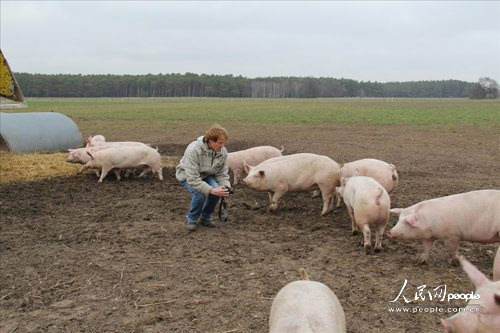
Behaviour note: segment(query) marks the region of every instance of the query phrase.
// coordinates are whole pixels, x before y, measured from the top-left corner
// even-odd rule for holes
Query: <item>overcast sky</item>
[[[131,74],[184,73],[231,74],[249,77],[282,76],[344,77],[357,80],[392,81],[455,79],[473,81],[484,75],[500,80],[500,1],[482,2],[339,2],[317,1],[238,2],[112,1],[108,2],[86,1],[41,1],[31,2],[0,0],[1,18],[0,45],[13,71],[34,73]]]

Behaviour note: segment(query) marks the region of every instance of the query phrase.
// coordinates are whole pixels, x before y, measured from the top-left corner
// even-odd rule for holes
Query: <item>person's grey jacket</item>
[[[186,180],[189,185],[198,191],[203,193],[208,196],[212,187],[202,180],[209,176],[214,176],[217,182],[222,186],[230,186],[227,162],[227,150],[224,146],[219,153],[209,148],[208,144],[203,141],[203,135],[196,140],[189,144],[179,164],[176,168],[176,179],[181,182]]]

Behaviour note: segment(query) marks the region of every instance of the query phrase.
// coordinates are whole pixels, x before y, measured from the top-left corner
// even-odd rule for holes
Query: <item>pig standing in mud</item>
[[[307,280],[298,280],[288,284],[281,289],[273,300],[269,321],[270,333],[316,332],[333,333],[346,333],[346,328],[345,315],[342,306],[333,291],[325,285],[319,282]]]
[[[135,168],[143,166],[147,166],[149,168],[144,170],[142,175],[150,169],[153,173],[157,173],[160,180],[163,180],[160,154],[153,148],[145,146],[124,146],[120,147],[113,147],[93,152],[87,152],[91,159],[83,166],[81,172],[87,168],[101,168],[101,174],[98,182],[103,181],[109,171],[115,168],[119,169],[128,168]]]
[[[87,153],[89,152],[92,154],[98,151],[103,150],[109,148],[106,146],[96,146],[94,147],[86,148],[68,149],[68,156],[66,162],[70,163],[83,164],[79,172],[81,172],[86,169],[91,167],[84,167],[83,165],[90,161],[92,157]],[[120,174],[120,170],[116,169],[113,169],[113,173],[114,173],[117,180],[121,180]],[[100,177],[100,172],[96,167],[95,172],[97,177]]]
[[[446,333],[493,333],[500,332],[500,281],[492,282],[480,271],[463,257],[459,257],[460,264],[476,288],[475,294],[479,295],[479,298],[474,298],[470,300],[465,308],[465,310],[447,319],[442,319],[441,322]]]
[[[321,192],[323,200],[323,206],[321,215],[325,215],[332,210],[333,198],[335,194],[335,189],[340,183],[340,179],[339,175],[340,167],[338,163],[326,156],[319,155],[308,153],[300,153],[285,156],[272,158],[261,163],[254,167],[245,164],[245,170],[249,175],[242,181],[249,187],[258,191],[265,191],[269,192],[270,202],[270,210],[275,211],[278,207],[278,202],[283,195],[288,192],[309,191],[317,185]]]
[[[385,188],[385,190],[389,193],[398,185],[399,177],[395,165],[376,159],[361,159],[353,162],[345,163],[342,167],[340,173],[341,178],[353,177],[357,171],[357,175],[370,177],[374,179]]]
[[[250,165],[257,165],[262,162],[271,158],[276,157],[282,156],[282,152],[284,151],[284,147],[282,145],[281,150],[271,146],[259,146],[244,150],[228,153],[227,162],[229,168],[233,173],[233,183],[234,185],[238,184],[241,177],[244,173],[244,164],[246,163]]]
[[[399,215],[398,223],[389,231],[388,237],[407,240],[422,240],[424,247],[424,252],[419,258],[419,263],[425,263],[428,259],[434,241],[438,239],[444,240],[450,252],[456,258],[460,241],[470,241],[482,243],[500,242],[500,190],[479,190],[426,200],[404,209],[400,208],[391,209],[392,213]]]
[[[341,180],[342,186],[336,189],[338,197],[342,197],[347,208],[352,224],[352,233],[354,234],[361,230],[363,234],[363,245],[366,253],[371,252],[371,231],[375,232],[375,245],[374,250],[377,252],[382,249],[382,240],[385,228],[389,220],[390,198],[384,187],[371,177],[361,176],[348,177]]]
[[[348,178],[357,175],[370,177],[374,179],[385,188],[385,189],[389,194],[398,184],[399,180],[399,176],[395,165],[376,159],[363,159],[345,163],[340,170],[340,179]],[[338,196],[337,199],[336,207],[340,207],[340,199]],[[312,196],[315,197],[320,194],[315,191]]]

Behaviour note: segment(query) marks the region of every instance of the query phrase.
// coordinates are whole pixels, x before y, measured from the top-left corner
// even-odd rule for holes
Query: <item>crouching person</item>
[[[180,162],[176,169],[176,178],[185,189],[190,193],[192,198],[190,209],[186,217],[187,221],[186,227],[190,231],[196,230],[198,222],[201,226],[211,227],[216,227],[212,220],[212,215],[218,202],[220,197],[226,197],[230,194],[227,190],[230,186],[227,162],[227,151],[225,145],[228,139],[228,135],[225,129],[215,124],[205,134],[188,145]]]

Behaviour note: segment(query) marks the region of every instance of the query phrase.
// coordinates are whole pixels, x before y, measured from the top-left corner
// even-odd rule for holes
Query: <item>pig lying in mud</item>
[[[269,323],[269,333],[275,333],[312,332],[345,333],[346,329],[345,315],[342,306],[333,291],[325,285],[319,282],[307,280],[299,280],[290,283],[283,287],[274,298],[271,309]]]
[[[347,208],[351,221],[353,234],[361,230],[363,234],[363,245],[367,255],[371,250],[371,232],[374,231],[375,235],[375,245],[374,250],[377,252],[382,250],[382,240],[385,228],[389,220],[390,198],[384,187],[371,177],[361,176],[348,177],[341,180],[342,186],[336,189],[338,197],[342,197]]]
[[[493,333],[500,332],[500,281],[492,282],[480,271],[463,257],[459,257],[460,265],[476,288],[475,294],[479,296],[470,300],[465,308],[465,310],[447,319],[442,319],[441,322],[446,333]]]
[[[452,261],[456,260],[460,240],[484,243],[500,242],[500,190],[479,190],[426,200],[404,209],[400,208],[391,209],[392,213],[399,215],[399,219],[396,225],[389,231],[388,236],[391,238],[407,240],[422,240],[424,247],[424,252],[419,257],[419,263],[426,263],[434,241],[439,239],[444,241],[452,255]]]
[[[99,183],[103,181],[109,171],[115,168],[119,169],[136,168],[143,166],[147,166],[148,168],[144,170],[140,177],[146,172],[150,170],[158,175],[159,179],[163,180],[160,154],[153,148],[145,146],[124,146],[120,147],[113,147],[92,152],[88,151],[87,153],[90,157],[90,160],[82,167],[81,171],[82,171],[88,168],[97,168],[101,169],[101,176],[100,174]]]
[[[248,176],[242,181],[249,187],[258,191],[265,191],[269,192],[270,202],[270,210],[275,211],[278,207],[279,200],[284,194],[288,192],[309,191],[318,186],[321,192],[323,200],[323,206],[321,215],[325,215],[332,210],[335,189],[340,183],[340,179],[339,175],[340,167],[338,163],[326,156],[307,153],[301,153],[272,158],[263,162],[256,166],[244,165]]]
[[[227,162],[229,168],[233,173],[233,183],[234,185],[238,184],[244,173],[244,164],[246,163],[250,165],[257,165],[262,162],[271,158],[276,157],[282,156],[282,152],[284,151],[283,145],[280,149],[270,146],[259,146],[244,150],[228,153]]]

